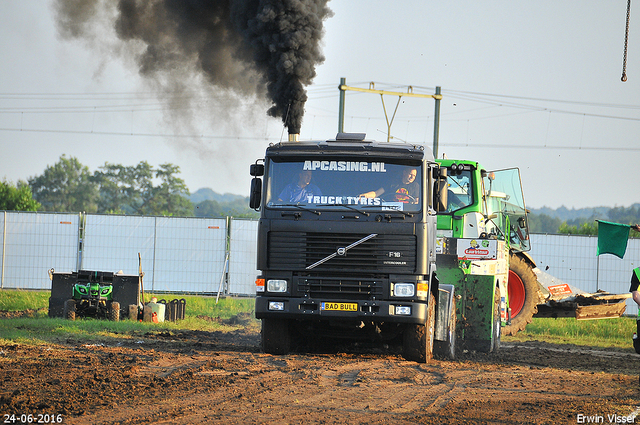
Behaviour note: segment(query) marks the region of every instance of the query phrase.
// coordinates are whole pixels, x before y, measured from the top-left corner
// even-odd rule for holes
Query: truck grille
[[[323,271],[369,273],[411,273],[415,271],[416,261],[416,239],[414,235],[380,234],[350,249],[343,255],[337,255],[311,269],[315,272]],[[335,253],[340,248],[344,248],[370,235],[367,234],[336,234],[297,232],[270,232],[268,239],[268,263],[270,269],[275,269],[301,271]]]
[[[384,283],[383,279],[376,279],[372,277],[359,278],[357,277],[299,277],[297,288],[299,293],[307,295],[311,298],[363,300],[382,297]]]

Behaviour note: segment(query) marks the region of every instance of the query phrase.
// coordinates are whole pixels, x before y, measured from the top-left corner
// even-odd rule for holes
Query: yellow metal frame
[[[407,87],[407,92],[401,92],[381,90],[375,89],[375,83],[370,81],[368,89],[348,86],[344,84],[339,85],[339,90],[344,91],[355,91],[360,92],[380,94],[383,108],[387,125],[387,142],[389,142],[391,138],[391,127],[402,97],[408,97],[431,98],[438,100],[442,99],[442,94],[426,94],[414,93],[412,85]],[[384,101],[384,95],[399,96],[395,108],[390,121],[389,119]]]

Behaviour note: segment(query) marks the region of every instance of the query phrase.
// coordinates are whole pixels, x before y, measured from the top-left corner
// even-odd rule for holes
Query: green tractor
[[[64,306],[64,317],[70,320],[74,320],[78,317],[90,317],[115,321],[119,321],[120,317],[120,304],[113,300],[113,279],[114,273],[110,272],[89,271],[81,270],[78,273],[77,281],[73,286],[73,291],[72,298],[65,301]]]
[[[439,253],[451,253],[457,261],[448,261],[443,255],[439,255],[438,266],[441,283],[450,283],[456,285],[456,293],[462,296],[458,309],[466,313],[460,315],[467,319],[466,333],[474,334],[473,339],[478,339],[478,345],[487,345],[480,351],[492,351],[499,342],[499,334],[514,335],[530,323],[539,303],[543,300],[543,291],[534,272],[535,264],[529,255],[530,245],[527,215],[519,170],[515,168],[487,172],[477,162],[446,159],[438,159],[441,169],[441,198],[443,202],[438,211],[438,241]],[[466,303],[465,292],[475,301],[481,298],[478,294],[483,291],[487,293],[482,303],[487,311],[478,308],[477,303]],[[482,290],[479,282],[484,279],[488,282]],[[491,304],[496,304],[497,313],[492,312]]]

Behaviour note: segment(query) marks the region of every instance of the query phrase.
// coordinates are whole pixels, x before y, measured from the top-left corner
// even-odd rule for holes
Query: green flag
[[[598,239],[597,256],[607,253],[615,255],[622,259],[626,251],[627,244],[629,235],[630,225],[609,222],[600,220],[596,220],[598,223]]]

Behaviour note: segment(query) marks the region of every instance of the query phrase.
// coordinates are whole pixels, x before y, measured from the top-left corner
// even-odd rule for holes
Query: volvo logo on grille
[[[349,245],[345,247],[341,247],[337,248],[336,252],[335,252],[312,264],[306,267],[307,270],[312,269],[321,264],[332,259],[337,256],[345,256],[347,251],[352,248],[361,244],[377,236],[377,234],[373,233],[361,239],[356,241]]]

